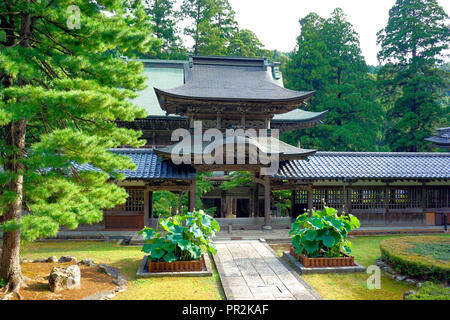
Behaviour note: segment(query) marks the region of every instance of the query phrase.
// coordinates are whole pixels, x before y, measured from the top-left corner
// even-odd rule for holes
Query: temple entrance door
[[[250,217],[250,214],[249,199],[237,199],[236,217],[238,218],[243,217]]]
[[[307,191],[303,190],[295,190],[291,192],[295,192],[293,199],[294,200],[292,204],[293,208],[292,213],[292,218],[295,219],[300,215],[304,213],[308,208],[308,206]]]
[[[214,207],[216,207],[214,216],[217,217],[221,217],[221,199],[219,198],[201,198],[203,205],[204,210]]]

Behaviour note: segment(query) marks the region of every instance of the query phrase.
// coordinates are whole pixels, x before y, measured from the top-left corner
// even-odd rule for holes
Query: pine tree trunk
[[[16,195],[15,199],[8,204],[6,209],[3,214],[3,222],[13,221],[18,225],[21,219],[23,202],[23,165],[20,160],[24,157],[26,132],[26,120],[22,119],[15,122],[9,123],[5,128],[5,145],[7,149],[7,153],[4,164],[4,168],[5,172],[10,173],[11,177],[5,187],[5,191],[14,193]],[[3,235],[2,252],[0,259],[0,278],[5,281],[5,292],[11,294],[15,293],[21,298],[19,291],[24,284],[23,276],[21,272],[20,261],[20,228],[13,229],[15,230],[4,231]],[[21,47],[26,48],[30,47],[30,37],[35,19],[33,20],[28,12],[22,10],[21,15],[19,38],[19,43]],[[12,76],[8,76],[4,78],[3,85],[4,88],[12,87],[14,84]],[[14,33],[9,40],[8,46],[14,45]],[[19,86],[25,85],[25,82],[20,78],[16,81]],[[29,4],[30,0],[25,1]],[[9,98],[5,97],[5,101]],[[7,294],[6,298],[10,297]]]
[[[4,222],[12,220],[19,223],[21,218],[22,210],[23,182],[23,175],[19,173],[23,169],[23,165],[17,160],[23,156],[25,144],[26,124],[26,120],[21,120],[9,124],[6,128],[6,145],[17,150],[7,157],[4,166],[5,170],[15,175],[6,185],[6,190],[17,194],[16,199],[9,204],[3,215]],[[20,249],[20,229],[8,231],[3,233],[2,255],[0,261],[0,276],[6,283],[5,287],[7,292],[18,293],[23,283],[23,278],[21,272],[19,255]]]

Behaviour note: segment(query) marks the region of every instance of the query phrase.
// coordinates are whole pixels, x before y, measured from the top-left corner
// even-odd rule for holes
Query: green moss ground
[[[202,299],[211,300],[224,298],[218,274],[214,269],[214,276],[197,278],[185,277],[173,278],[169,277],[148,279],[136,279],[135,274],[144,254],[140,251],[141,247],[120,246],[112,242],[82,241],[62,241],[58,242],[46,242],[24,243],[20,254],[28,259],[45,258],[50,256],[73,255],[80,259],[87,258],[92,258],[98,263],[106,263],[119,268],[130,280],[127,291],[116,296],[116,299],[149,299],[198,300]],[[380,289],[369,290],[366,286],[366,282],[369,275],[364,273],[357,274],[337,274],[305,275],[301,276],[325,299],[342,300],[395,300],[402,299],[403,293],[416,287],[392,280],[382,273]],[[351,239],[353,246],[353,254],[358,262],[365,266],[374,265],[376,260],[380,255],[379,245],[381,241],[395,236],[368,236]],[[277,251],[281,253],[283,248],[279,247]],[[450,238],[450,234],[441,236]]]
[[[366,284],[369,274],[364,273],[344,274],[322,274],[302,275],[302,278],[310,284],[324,299],[337,300],[398,300],[403,299],[403,293],[412,289],[417,289],[416,287],[390,279],[386,274],[382,272],[381,279],[381,289],[368,289]],[[351,239],[353,245],[352,252],[358,262],[365,266],[375,265],[375,260],[381,256],[379,245],[382,240],[398,236],[362,236]],[[282,247],[276,251],[280,254],[282,251]],[[441,236],[450,238],[450,235],[437,235]]]
[[[119,268],[123,274],[129,278],[128,290],[117,295],[115,299],[151,300],[155,299],[162,300],[218,300],[224,297],[220,283],[219,277],[215,269],[213,276],[207,277],[168,277],[148,279],[137,279],[135,275],[144,253],[140,251],[142,247],[128,246],[120,246],[112,242],[82,241],[63,241],[59,242],[46,242],[26,243],[22,245],[21,256],[29,259],[44,258],[51,256],[73,255],[79,259],[88,258],[92,259],[97,263],[106,263],[112,266]]]

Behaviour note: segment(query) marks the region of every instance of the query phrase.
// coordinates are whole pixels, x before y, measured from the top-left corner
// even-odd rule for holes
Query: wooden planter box
[[[203,271],[203,255],[201,255],[199,260],[184,261],[166,262],[156,262],[152,261],[148,257],[148,272],[180,272],[199,271]]]
[[[324,267],[338,267],[353,266],[355,265],[353,256],[336,257],[314,258],[310,258],[300,254],[295,253],[295,249],[292,245],[290,248],[290,254],[296,258],[305,268]]]

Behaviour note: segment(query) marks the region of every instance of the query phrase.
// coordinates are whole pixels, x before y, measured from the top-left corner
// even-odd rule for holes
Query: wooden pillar
[[[249,217],[254,217],[254,212],[255,204],[253,194],[254,186],[249,189]]]
[[[221,218],[224,218],[226,215],[227,206],[226,205],[226,195],[225,191],[222,191],[221,194]]]
[[[149,191],[145,190],[144,193],[144,225],[147,226],[151,226],[151,221],[153,214],[153,191]]]
[[[149,226],[150,219],[150,215],[149,214],[151,209],[152,203],[150,203],[150,198],[149,196],[151,191],[148,191],[146,188],[144,191],[144,226]]]
[[[189,212],[191,212],[195,210],[196,194],[196,182],[197,181],[193,180],[190,186],[189,191]]]
[[[272,229],[270,220],[271,208],[271,193],[270,176],[265,174],[264,179],[264,222],[263,229],[267,230],[271,230]]]
[[[426,212],[426,187],[424,183],[422,187],[421,204],[422,210],[425,215]]]
[[[385,201],[384,205],[385,209],[384,218],[385,224],[387,224],[387,218],[389,211],[390,193],[390,189],[388,184],[385,189]]]
[[[295,213],[294,212],[295,202],[296,190],[292,190],[291,195],[291,204],[290,213],[292,220],[293,218]]]
[[[180,191],[179,194],[179,204],[178,213],[180,216],[183,212],[182,211],[182,203],[183,191]]]
[[[313,202],[313,198],[312,185],[309,185],[307,191],[308,209],[308,216],[310,217],[312,216]]]
[[[347,213],[351,214],[352,210],[352,189],[350,186],[347,188],[346,197],[346,203],[347,209],[346,207]]]
[[[252,197],[253,197],[254,207],[254,211],[253,215],[254,217],[258,217],[259,215],[259,188],[258,184],[255,183],[254,185]]]
[[[232,216],[232,206],[233,200],[232,202],[232,197],[228,196],[226,196],[226,216]]]

